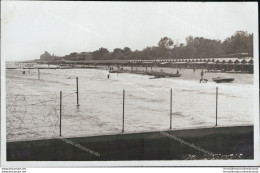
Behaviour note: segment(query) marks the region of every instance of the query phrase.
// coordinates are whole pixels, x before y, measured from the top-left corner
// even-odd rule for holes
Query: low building
[[[248,57],[240,58],[242,57],[238,57],[236,58],[212,58],[192,59],[170,59],[150,60],[131,60],[128,62],[134,64],[138,64],[141,66],[147,66],[148,61],[149,63],[153,62],[153,66],[154,65],[161,67],[185,68],[190,69],[206,69],[209,71],[218,71],[227,72],[248,73],[253,73],[254,63],[253,59],[252,57]]]

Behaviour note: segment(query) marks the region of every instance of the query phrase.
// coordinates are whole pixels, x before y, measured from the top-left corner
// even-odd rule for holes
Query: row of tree
[[[186,44],[182,43],[176,43],[170,38],[164,37],[158,42],[158,46],[148,47],[140,51],[131,51],[131,49],[126,46],[124,49],[116,48],[112,51],[114,52],[110,52],[105,48],[101,48],[93,52],[92,53],[93,59],[98,60],[119,60],[142,59],[161,59],[168,58],[166,59],[185,58],[204,58],[217,57],[230,56],[230,54],[243,54],[246,56],[253,56],[253,34],[250,34],[244,31],[237,31],[235,34],[228,38],[223,41],[211,39],[207,39],[202,37],[198,37],[188,36],[186,39]]]
[[[138,50],[132,51],[128,46],[122,49],[116,48],[111,52],[107,49],[102,47],[98,50],[91,52],[73,53],[60,57],[55,56],[51,55],[47,52],[41,55],[41,60],[55,60],[59,59],[79,61],[83,61],[88,59],[99,60],[122,60],[145,59],[174,59],[181,58],[185,59],[190,58],[204,58],[225,57],[236,56],[253,56],[253,35],[245,31],[237,31],[230,37],[229,37],[223,41],[211,39],[207,39],[202,37],[198,37],[188,36],[185,44],[176,42],[170,38],[166,37],[161,38],[157,46],[147,47],[140,51]]]

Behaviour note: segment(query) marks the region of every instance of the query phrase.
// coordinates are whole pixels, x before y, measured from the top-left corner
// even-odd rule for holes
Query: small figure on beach
[[[110,72],[107,76],[108,80],[110,77]]]
[[[178,68],[176,74],[179,74]]]
[[[201,76],[200,83],[204,81],[205,81],[203,77],[204,75],[204,71],[202,69],[201,74]]]
[[[203,79],[204,71],[202,69],[201,74],[201,79]]]

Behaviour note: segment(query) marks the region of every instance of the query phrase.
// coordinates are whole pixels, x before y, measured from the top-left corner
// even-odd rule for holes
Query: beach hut
[[[234,62],[234,67],[235,71],[241,71],[241,60],[236,59]]]
[[[248,66],[249,71],[248,69],[249,73],[253,73],[254,71],[254,67],[253,63],[254,63],[253,59],[252,59],[248,61],[248,64],[249,68]]]
[[[241,62],[241,72],[244,72],[246,68],[245,67],[247,63],[247,62],[244,58]]]
[[[215,63],[210,61],[211,62],[207,62],[207,70],[214,70],[215,68]]]
[[[227,61],[226,64],[226,71],[234,71],[233,67],[234,67],[233,63],[234,64],[232,60],[231,59]]]
[[[253,73],[253,60],[251,59],[245,59],[241,61],[242,68],[242,72],[245,73]]]
[[[221,64],[220,65],[220,70],[225,71],[227,70],[227,62],[224,60],[226,59],[222,60]]]
[[[215,62],[215,66],[214,70],[220,70],[221,66],[221,63],[219,59],[218,58]]]

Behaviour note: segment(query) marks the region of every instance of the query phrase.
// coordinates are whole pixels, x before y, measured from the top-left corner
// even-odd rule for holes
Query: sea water
[[[110,74],[110,79],[107,78],[108,70],[86,69],[40,69],[40,75],[36,69],[24,70],[6,70],[6,98],[7,140],[11,141],[22,140],[48,138],[56,137],[60,135],[60,116],[61,114],[62,134],[64,137],[93,135],[111,133],[120,133],[122,130],[123,106],[123,90],[125,90],[124,111],[124,128],[125,132],[157,131],[162,130],[169,129],[170,125],[170,94],[172,88],[172,125],[173,129],[212,127],[216,125],[216,86],[218,90],[217,120],[218,126],[253,125],[253,74],[227,74],[232,77],[235,77],[235,81],[231,83],[222,83],[218,84],[210,80],[206,83],[199,83],[200,76],[198,70],[195,74],[190,70],[181,70],[182,77],[178,78],[170,78],[150,79],[152,76],[123,73],[118,74],[114,73]],[[79,101],[79,106],[77,106],[76,81],[76,77],[78,77]],[[205,74],[205,77],[213,78],[215,74]],[[60,91],[62,91],[62,102],[60,102]],[[60,103],[62,106],[60,115]],[[25,75],[21,72],[25,71]]]

